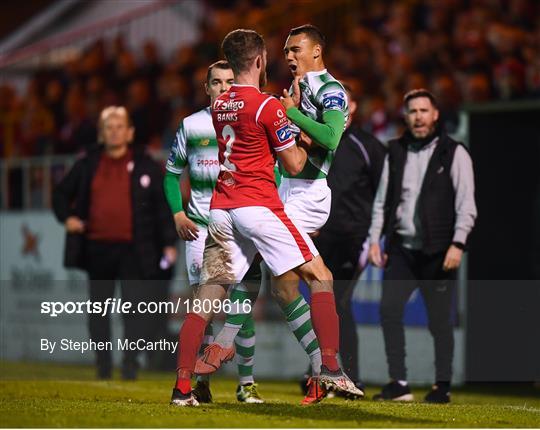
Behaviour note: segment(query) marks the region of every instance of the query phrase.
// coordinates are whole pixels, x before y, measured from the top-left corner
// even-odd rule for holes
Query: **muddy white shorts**
[[[271,209],[259,206],[252,206],[234,209],[211,209],[210,214],[210,220],[201,273],[200,283],[232,284],[241,281],[251,264],[255,255],[259,252],[274,276],[278,276],[312,259],[318,252],[309,236],[292,222],[282,209]]]
[[[330,213],[331,205],[331,191],[327,184],[326,179],[318,179],[314,180],[290,178],[283,178],[278,191],[280,198],[284,204],[286,214],[293,220],[296,225],[307,233],[312,233],[320,229],[327,221]]]
[[[208,233],[207,227],[196,223],[198,230],[198,238],[192,241],[185,241],[185,249],[186,267],[188,275],[189,285],[198,285],[199,283],[200,273],[202,265],[205,243]]]

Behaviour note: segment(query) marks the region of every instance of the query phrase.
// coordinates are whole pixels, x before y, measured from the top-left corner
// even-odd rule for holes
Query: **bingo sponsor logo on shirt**
[[[243,100],[234,101],[236,100],[222,100],[218,99],[214,102],[213,107],[214,111],[217,112],[216,117],[217,121],[226,121],[230,122],[233,121],[237,121],[237,112],[243,109],[245,105]]]

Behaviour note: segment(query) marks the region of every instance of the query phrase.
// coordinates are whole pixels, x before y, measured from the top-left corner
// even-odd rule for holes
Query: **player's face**
[[[130,126],[126,117],[121,115],[112,115],[104,122],[103,129],[104,146],[111,148],[115,148],[127,145],[133,139],[134,131]]]
[[[284,49],[285,58],[294,77],[298,76],[303,77],[305,73],[315,69],[315,59],[319,57],[321,53],[320,45],[316,44],[304,34],[299,34],[297,35],[289,36],[286,41]]]
[[[211,70],[209,82],[205,83],[205,89],[208,96],[209,94],[211,101],[212,105],[217,97],[225,92],[233,85],[234,81],[234,77],[232,69],[222,69],[215,67]]]
[[[408,127],[415,138],[423,138],[429,136],[434,131],[439,115],[439,111],[434,107],[429,98],[425,97],[418,97],[410,100],[408,103],[405,114],[405,120]]]

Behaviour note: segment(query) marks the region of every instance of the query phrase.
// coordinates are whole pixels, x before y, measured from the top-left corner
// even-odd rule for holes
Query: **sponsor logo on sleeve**
[[[290,129],[289,128],[288,124],[286,124],[280,128],[275,132],[280,143],[284,143],[292,138],[292,134]]]
[[[323,99],[322,103],[325,110],[344,110],[346,102],[345,101],[345,93],[341,91],[336,91],[334,92],[330,92],[323,95]]]

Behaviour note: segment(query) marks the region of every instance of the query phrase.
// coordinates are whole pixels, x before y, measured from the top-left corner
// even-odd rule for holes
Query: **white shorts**
[[[205,243],[208,233],[207,227],[197,224],[198,230],[198,238],[192,241],[185,241],[186,267],[188,275],[189,285],[198,285],[199,283],[200,273],[202,265]]]
[[[273,275],[278,276],[312,259],[318,252],[309,236],[295,225],[287,216],[283,210],[275,210],[259,206],[252,206],[233,209],[211,209],[210,214],[210,221],[204,255],[200,283],[234,284],[240,282],[249,268],[256,254],[260,253]]]
[[[331,205],[331,191],[327,184],[326,179],[318,179],[314,180],[290,178],[283,178],[279,188],[279,195],[284,205],[285,211],[289,218],[293,220],[296,225],[307,233],[312,233],[320,229],[327,221],[330,213]]]

